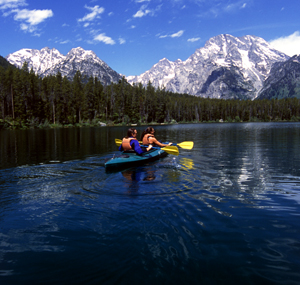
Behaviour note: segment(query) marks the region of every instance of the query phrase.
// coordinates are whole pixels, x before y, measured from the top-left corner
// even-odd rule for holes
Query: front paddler
[[[155,146],[163,147],[172,145],[172,143],[164,144],[157,140],[154,135],[155,131],[153,127],[149,127],[142,133],[141,138],[141,140],[144,146],[145,145],[151,145],[151,144]]]
[[[129,128],[127,132],[127,136],[123,138],[122,143],[119,148],[120,151],[129,151],[133,150],[139,155],[141,155],[152,148],[152,145],[149,145],[146,149],[146,151],[142,150],[137,139],[136,140],[137,133],[136,129],[132,128]]]

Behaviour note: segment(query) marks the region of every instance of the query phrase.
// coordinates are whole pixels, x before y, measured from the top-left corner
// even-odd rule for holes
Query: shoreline
[[[221,120],[215,121],[203,121],[199,122],[195,121],[187,122],[171,122],[159,123],[155,122],[145,123],[120,124],[116,124],[111,122],[107,123],[100,122],[96,123],[85,122],[74,124],[48,124],[50,123],[45,124],[33,125],[35,126],[29,125],[25,125],[18,123],[14,124],[14,122],[4,120],[0,120],[0,130],[17,130],[50,129],[73,128],[94,127],[98,128],[111,127],[128,127],[151,126],[165,126],[183,124],[211,124],[234,123],[279,123],[296,122],[300,122],[300,118],[297,118],[297,120],[277,120],[263,121],[259,120],[243,121],[234,121],[236,120],[226,121]]]

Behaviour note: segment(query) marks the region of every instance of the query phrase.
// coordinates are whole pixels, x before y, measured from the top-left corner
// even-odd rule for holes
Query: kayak
[[[153,147],[152,149],[146,152],[141,155],[137,155],[134,151],[128,151],[124,152],[119,156],[114,157],[108,160],[105,164],[105,169],[108,170],[115,170],[127,168],[137,166],[153,161],[157,160],[164,157],[168,155],[168,153],[163,150],[159,148]]]

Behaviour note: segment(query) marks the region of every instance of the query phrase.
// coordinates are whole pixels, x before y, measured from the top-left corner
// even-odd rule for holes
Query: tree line
[[[222,121],[226,122],[275,121],[300,121],[300,106],[299,99],[293,98],[266,100],[230,100],[202,98],[185,94],[173,93],[162,88],[154,88],[150,81],[146,87],[141,84],[130,85],[124,78],[117,83],[106,85],[102,84],[98,78],[84,77],[78,70],[71,81],[59,73],[42,78],[36,75],[31,68],[30,72],[26,62],[21,69],[14,68],[10,66],[0,66],[0,122],[3,127],[34,127],[70,125],[97,125],[100,121],[111,125],[116,124],[124,125],[131,124],[167,123],[184,122],[213,122]]]

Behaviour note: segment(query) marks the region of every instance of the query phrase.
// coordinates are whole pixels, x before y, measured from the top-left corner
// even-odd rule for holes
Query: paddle
[[[193,148],[194,144],[194,142],[192,141],[184,141],[184,142],[176,144],[173,145],[176,145],[184,149],[187,149],[191,150]]]
[[[115,139],[115,142],[117,146],[120,146],[122,144],[122,140],[118,139]]]
[[[177,155],[179,155],[179,151],[177,147],[175,146],[166,146],[162,148],[159,149],[166,151],[164,152],[166,152],[170,154]],[[156,148],[158,147],[154,147],[152,148]]]
[[[176,145],[184,149],[188,149],[191,150],[193,148],[194,144],[194,142],[192,141],[186,141],[176,144],[174,143],[173,145],[177,146]],[[116,142],[117,146],[120,146],[122,142],[123,141],[119,139],[115,139],[115,144]],[[139,141],[140,144],[143,142]]]
[[[170,154],[177,155],[179,155],[179,151],[177,147],[175,146],[166,146],[162,148],[158,147],[152,147],[157,149],[159,149],[157,148],[161,149]],[[120,146],[122,144],[122,140],[118,139],[115,139],[115,142],[117,146]]]

